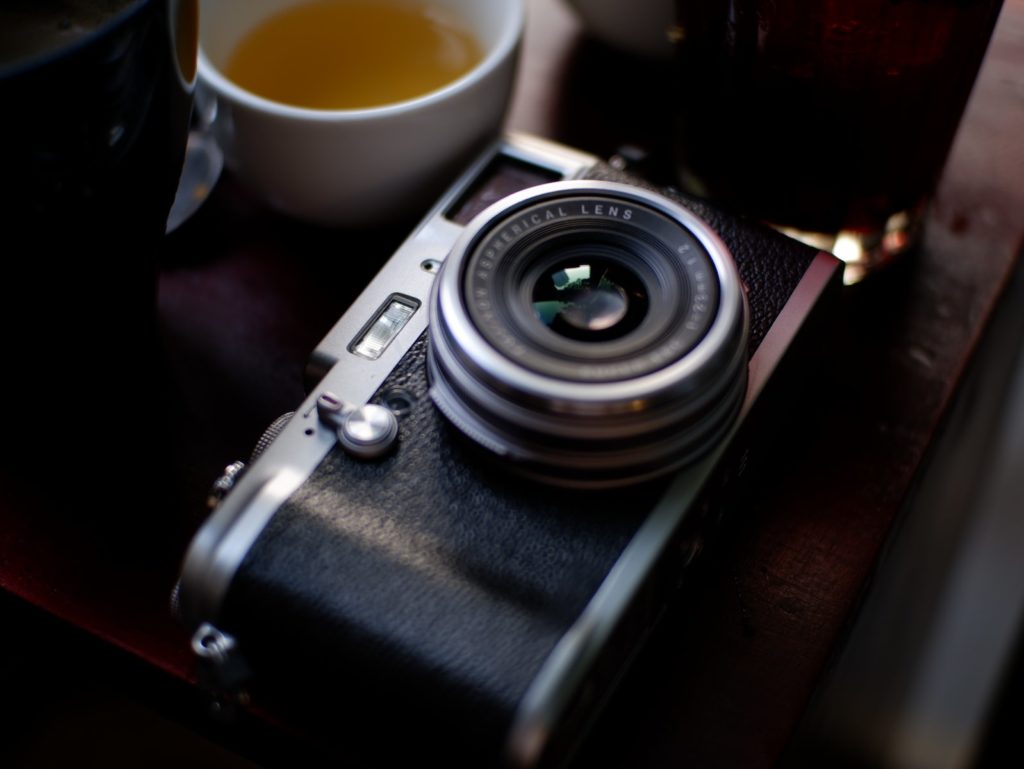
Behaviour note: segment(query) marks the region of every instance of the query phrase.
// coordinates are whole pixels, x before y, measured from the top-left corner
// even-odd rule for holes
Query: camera
[[[218,485],[216,510],[192,539],[178,589],[179,614],[195,633],[192,647],[220,689],[249,688],[308,729],[340,729],[347,749],[365,755],[409,751],[436,756],[453,765],[555,765],[567,756],[661,615],[737,483],[758,436],[754,426],[782,369],[800,370],[796,355],[837,292],[842,270],[834,258],[668,190],[658,191],[591,155],[534,137],[510,134],[485,152],[444,195],[317,347],[307,368],[308,399],[270,431],[245,471],[235,464]]]

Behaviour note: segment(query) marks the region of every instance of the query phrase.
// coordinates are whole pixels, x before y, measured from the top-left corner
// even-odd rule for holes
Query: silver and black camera
[[[254,687],[291,718],[333,726],[349,749],[371,755],[389,747],[434,755],[450,764],[534,766],[563,759],[654,624],[721,509],[756,438],[752,416],[771,405],[765,390],[780,366],[800,367],[792,354],[837,286],[842,269],[834,258],[670,192],[656,192],[590,155],[518,134],[490,149],[451,188],[318,346],[308,366],[309,396],[245,469],[224,480],[225,497],[190,545],[179,586],[180,613],[194,631],[193,649],[229,683],[241,684],[242,657]]]

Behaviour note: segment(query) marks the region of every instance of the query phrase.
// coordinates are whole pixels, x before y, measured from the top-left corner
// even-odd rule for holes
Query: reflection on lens
[[[533,289],[532,297],[534,313],[539,320],[561,336],[579,341],[602,341],[622,337],[637,327],[647,313],[648,299],[642,284],[636,275],[617,264],[597,259],[585,261],[574,260],[558,264],[539,279]]]

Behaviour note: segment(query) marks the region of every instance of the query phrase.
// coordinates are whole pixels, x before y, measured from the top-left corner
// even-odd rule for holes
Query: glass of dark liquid
[[[677,0],[678,114],[675,143],[683,188],[765,221],[835,253],[847,262],[846,282],[855,282],[918,243],[927,202],[938,180],[1001,7],[1001,0]]]
[[[0,159],[0,252],[3,256],[3,296],[0,302],[0,338],[7,372],[0,382],[0,395],[10,414],[7,446],[23,465],[42,469],[57,456],[67,456],[58,473],[67,486],[67,471],[95,463],[110,471],[118,454],[137,454],[136,439],[117,429],[126,415],[137,413],[139,394],[150,388],[157,346],[156,300],[158,255],[184,157],[196,70],[197,0],[4,0],[0,5]]]

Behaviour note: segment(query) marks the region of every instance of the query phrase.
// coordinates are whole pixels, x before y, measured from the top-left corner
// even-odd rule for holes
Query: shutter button
[[[393,447],[398,435],[398,419],[392,411],[380,405],[368,404],[356,407],[339,399],[331,393],[325,393],[319,397],[317,406],[320,419],[335,428],[338,439],[345,451],[357,459],[375,459],[381,457]]]
[[[365,459],[373,459],[381,456],[393,446],[398,434],[398,420],[390,410],[375,404],[368,404],[357,408],[346,416],[338,433],[339,440],[346,451],[355,457]]]

